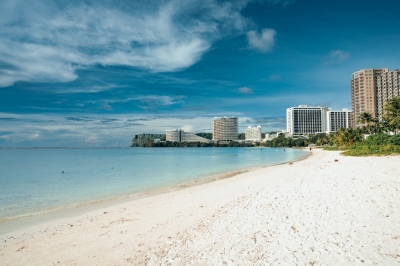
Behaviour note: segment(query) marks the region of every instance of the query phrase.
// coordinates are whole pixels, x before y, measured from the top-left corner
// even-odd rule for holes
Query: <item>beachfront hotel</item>
[[[229,142],[238,140],[238,118],[236,117],[215,117],[213,120],[213,141]]]
[[[257,127],[253,127],[249,126],[245,131],[245,140],[249,141],[260,142],[261,140],[261,135],[262,137],[261,131],[261,127],[259,124]]]
[[[400,96],[400,70],[391,71],[386,68],[380,68],[376,69],[363,69],[352,74],[351,85],[351,91],[353,115],[352,121],[353,119],[352,127],[362,126],[356,122],[361,113],[366,112],[370,113],[375,118],[382,120],[384,106],[387,101],[396,96]]]
[[[306,105],[300,105],[297,107],[291,107],[286,110],[287,116],[287,132],[292,136],[299,136],[318,133],[326,133],[326,113],[328,110],[327,108],[318,106],[317,107],[313,107]]]
[[[336,132],[340,128],[347,128],[351,126],[352,111],[345,109],[340,110],[342,111],[332,111],[331,108],[321,107],[320,106],[314,107],[306,105],[300,105],[297,107],[292,107],[287,109],[287,132],[292,136],[302,136],[310,134],[323,133],[327,133]]]
[[[326,133],[336,132],[338,129],[343,128],[349,128],[351,124],[352,113],[353,112],[346,109],[342,109],[341,111],[333,111],[329,108],[327,112],[326,110]]]
[[[207,139],[199,136],[191,132],[185,132],[184,130],[180,129],[176,129],[174,130],[167,130],[166,133],[166,141],[177,142],[203,142],[205,143],[211,141]]]

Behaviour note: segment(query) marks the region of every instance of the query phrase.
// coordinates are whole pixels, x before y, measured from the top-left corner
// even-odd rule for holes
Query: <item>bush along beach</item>
[[[365,125],[356,129],[341,129],[330,137],[336,146],[328,149],[346,150],[342,153],[345,155],[356,156],[381,155],[387,155],[400,154],[400,136],[398,132],[400,128],[400,97],[394,97],[385,104],[383,119],[380,121],[367,112],[362,113],[358,118],[357,122]]]

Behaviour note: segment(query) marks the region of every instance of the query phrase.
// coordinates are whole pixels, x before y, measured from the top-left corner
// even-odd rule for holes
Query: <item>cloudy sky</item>
[[[179,0],[1,0],[0,5],[0,147],[101,147],[128,146],[133,136],[140,133],[164,133],[166,129],[181,128],[196,132],[211,132],[213,116],[239,116],[241,133],[249,125],[261,125],[264,132],[285,128],[285,109],[299,104],[322,105],[336,109],[351,108],[350,89],[351,74],[359,69],[385,67],[392,70],[400,68],[400,1],[395,0]]]

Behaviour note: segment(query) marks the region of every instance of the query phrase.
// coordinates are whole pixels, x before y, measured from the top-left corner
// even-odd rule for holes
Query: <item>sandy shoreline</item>
[[[146,265],[225,265],[267,265],[271,264],[294,265],[352,265],[356,264],[375,265],[394,265],[400,263],[400,156],[358,158],[341,156],[338,152],[329,152],[317,150],[308,159],[289,164],[262,168],[212,182],[119,204],[72,217],[57,220],[24,229],[0,236],[0,265],[80,265],[84,264],[113,265],[117,264]]]
[[[221,179],[230,178],[237,175],[267,167],[270,167],[275,165],[286,164],[287,162],[277,164],[246,167],[228,172],[224,172],[201,176],[194,180],[183,183],[160,188],[147,190],[131,194],[121,195],[109,198],[87,202],[77,203],[46,210],[40,212],[9,218],[0,219],[0,236],[28,227],[31,227],[43,223],[63,218],[68,218],[116,205],[160,194],[178,190],[186,189],[190,187],[216,181]],[[308,152],[303,156],[291,162],[295,162],[306,159],[310,154]]]

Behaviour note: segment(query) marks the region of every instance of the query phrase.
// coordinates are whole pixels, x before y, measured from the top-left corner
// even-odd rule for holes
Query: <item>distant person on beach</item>
[[[312,152],[312,147],[309,148],[310,152]]]

